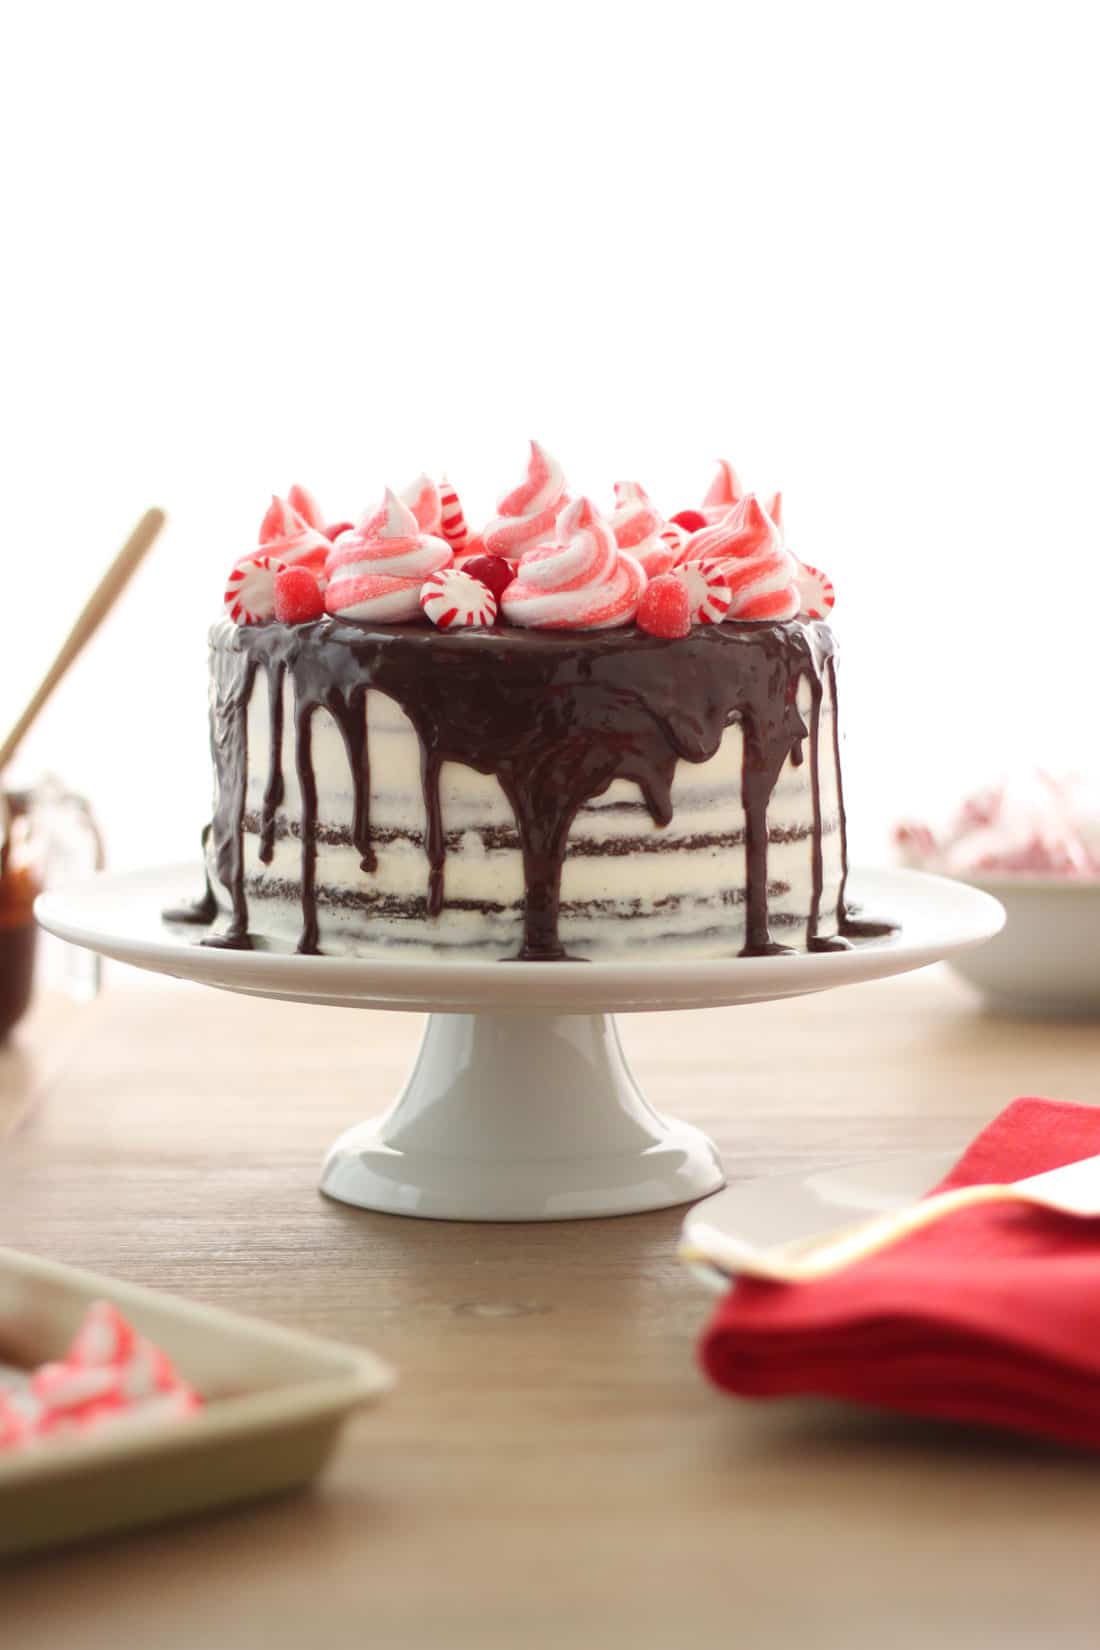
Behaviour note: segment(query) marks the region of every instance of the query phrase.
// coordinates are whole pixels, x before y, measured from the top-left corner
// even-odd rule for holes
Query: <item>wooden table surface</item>
[[[22,1650],[266,1650],[395,1646],[429,1650],[726,1646],[1057,1650],[1100,1643],[1100,1461],[1017,1441],[904,1422],[824,1404],[746,1405],[718,1395],[697,1374],[692,1351],[709,1303],[674,1258],[682,1210],[613,1220],[531,1225],[455,1225],[368,1214],[323,1200],[315,1190],[321,1153],[341,1128],[387,1103],[415,1051],[419,1018],[268,1003],[119,972],[93,1007],[46,1001],[0,1059],[0,1242],[367,1345],[400,1367],[401,1385],[383,1407],[356,1420],[316,1492],[26,1562],[0,1575],[0,1641]],[[709,1128],[735,1177],[797,1170],[854,1157],[958,1145],[1016,1093],[1042,1093],[1100,1103],[1100,1027],[1027,1025],[988,1018],[944,972],[930,972],[779,1005],[622,1019],[626,1049],[655,1103]]]

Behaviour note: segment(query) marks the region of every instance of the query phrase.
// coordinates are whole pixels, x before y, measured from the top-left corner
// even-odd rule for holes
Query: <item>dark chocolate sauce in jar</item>
[[[42,888],[28,844],[27,799],[19,794],[8,797],[11,826],[0,856],[0,1040],[4,1039],[26,1011],[32,995],[37,936],[32,904]]]

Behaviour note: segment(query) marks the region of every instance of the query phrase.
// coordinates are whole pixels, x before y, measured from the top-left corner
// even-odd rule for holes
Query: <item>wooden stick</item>
[[[142,517],[109,567],[78,617],[55,658],[20,716],[0,746],[0,775],[8,764],[28,731],[56,687],[109,612],[159,534],[165,522],[164,511],[151,507]]]

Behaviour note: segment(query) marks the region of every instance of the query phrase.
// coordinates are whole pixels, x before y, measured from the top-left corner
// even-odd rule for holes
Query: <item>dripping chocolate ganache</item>
[[[259,938],[313,953],[398,953],[525,959],[761,955],[789,949],[836,949],[858,930],[845,905],[846,839],[838,725],[835,640],[824,620],[834,604],[832,583],[786,548],[781,495],[760,502],[724,462],[699,508],[665,520],[637,482],[617,483],[614,512],[605,519],[587,497],[570,498],[560,465],[533,442],[525,477],[475,539],[453,488],[422,476],[359,520],[330,527],[303,488],[271,502],[255,549],[230,571],[223,620],[211,633],[211,723],[215,778],[214,816],[205,836],[208,895],[188,916],[214,927],[203,943],[246,948]]]
[[[323,619],[307,625],[217,625],[211,636],[211,716],[217,794],[206,854],[228,944],[247,945],[252,932],[293,941],[303,952],[360,952],[384,947],[537,960],[631,954],[735,955],[838,945],[844,929],[845,831],[838,745],[835,643],[824,623],[721,623],[669,641],[633,628],[570,634],[506,628],[447,632]]]

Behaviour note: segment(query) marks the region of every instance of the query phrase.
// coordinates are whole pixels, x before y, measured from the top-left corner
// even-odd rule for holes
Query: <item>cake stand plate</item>
[[[329,1196],[366,1208],[431,1218],[502,1220],[554,1219],[639,1212],[687,1202],[719,1189],[725,1179],[716,1148],[699,1129],[658,1114],[645,1099],[624,1061],[613,1013],[698,1008],[767,1001],[906,972],[986,940],[1001,928],[1005,915],[995,899],[968,885],[909,870],[852,873],[850,894],[869,917],[889,917],[901,931],[843,952],[770,957],[541,964],[436,958],[303,956],[271,944],[246,952],[200,946],[198,929],[164,923],[159,914],[202,886],[199,870],[185,866],[99,876],[40,896],[36,909],[41,926],[62,939],[134,966],[244,994],[338,1006],[430,1012],[411,1078],[388,1112],[350,1129],[330,1148],[320,1185]]]

